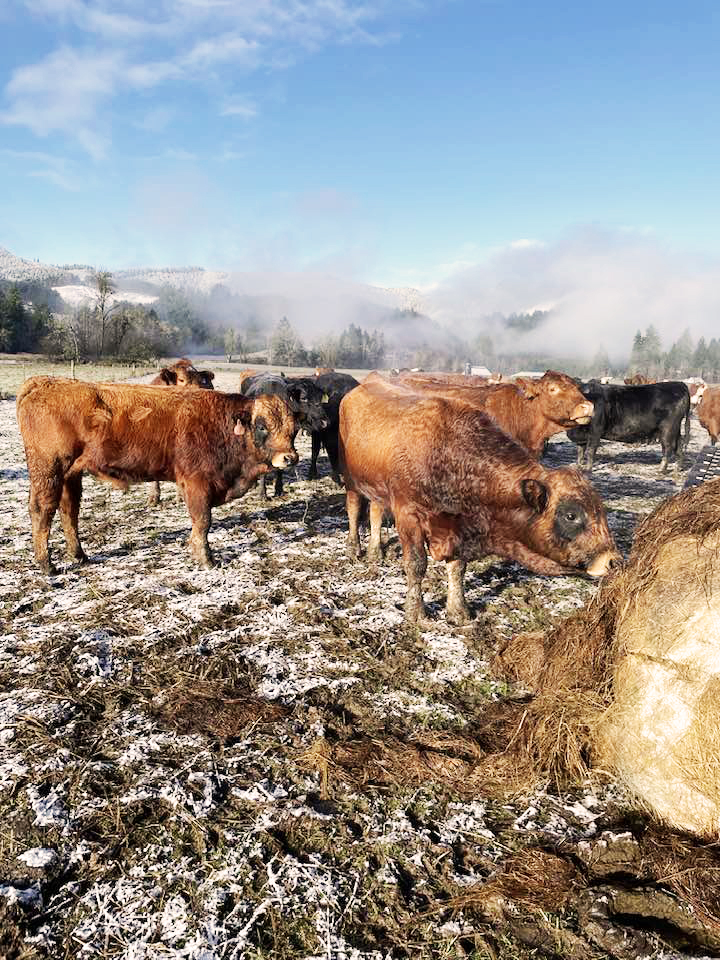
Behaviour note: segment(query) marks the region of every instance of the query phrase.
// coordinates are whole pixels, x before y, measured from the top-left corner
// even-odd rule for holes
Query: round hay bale
[[[560,785],[586,777],[591,768],[615,775],[634,794],[640,805],[673,827],[716,841],[720,832],[720,479],[687,490],[665,501],[638,527],[628,565],[608,578],[588,605],[541,637],[537,634],[516,636],[494,664],[507,676],[511,660],[526,661],[513,672],[535,695],[527,704],[500,704],[486,719],[487,734],[496,738],[495,754],[512,759],[517,777],[528,783],[546,778]]]
[[[661,818],[675,827],[709,837],[717,837],[720,821],[720,531],[704,538],[679,536],[666,542],[656,554],[653,580],[623,608],[615,627],[616,658],[614,667],[612,701],[597,730],[597,747],[613,770],[632,792]]]

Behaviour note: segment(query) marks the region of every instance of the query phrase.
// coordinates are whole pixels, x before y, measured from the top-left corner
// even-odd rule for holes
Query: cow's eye
[[[256,421],[255,421],[253,434],[255,443],[257,446],[261,446],[265,443],[269,436],[269,431],[266,422],[262,417],[258,417]]]
[[[577,519],[577,515],[574,511],[570,511],[566,513],[566,519],[570,522],[575,522]]]

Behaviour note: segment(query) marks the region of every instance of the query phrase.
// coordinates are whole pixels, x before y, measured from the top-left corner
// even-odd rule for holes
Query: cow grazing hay
[[[628,566],[611,578],[587,607],[546,635],[531,634],[514,638],[500,656],[497,664],[535,691],[535,697],[514,720],[506,748],[524,763],[526,776],[547,775],[558,783],[584,775],[590,766],[612,771],[657,818],[676,828],[717,840],[720,823],[720,482],[714,480],[666,501],[639,526]]]

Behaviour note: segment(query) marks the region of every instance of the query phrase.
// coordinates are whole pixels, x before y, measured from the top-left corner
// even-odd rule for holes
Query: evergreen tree
[[[701,376],[716,383],[720,376],[720,343],[716,338],[712,338],[707,348],[705,359],[705,368]]]
[[[692,362],[694,350],[694,346],[692,338],[688,329],[686,328],[676,343],[677,351],[677,364],[681,376],[685,376],[689,373]]]
[[[647,367],[646,373],[657,372],[662,360],[662,346],[659,334],[655,327],[651,324],[647,329],[645,335],[644,350]]]
[[[281,319],[276,325],[269,339],[269,359],[272,364],[280,364],[297,365],[302,363],[305,358],[305,352],[302,344],[286,316]]]
[[[692,364],[695,373],[701,377],[705,376],[704,370],[708,365],[708,348],[705,341],[705,338],[701,336],[693,355]]]
[[[629,373],[633,374],[646,367],[646,342],[640,330],[637,330],[633,342],[629,363]]]
[[[594,356],[592,363],[592,374],[595,376],[607,376],[610,371],[610,361],[605,347],[601,344],[598,348]]]

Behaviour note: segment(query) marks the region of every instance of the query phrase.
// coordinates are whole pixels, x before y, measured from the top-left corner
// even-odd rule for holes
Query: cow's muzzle
[[[586,402],[577,405],[572,412],[570,418],[574,424],[583,425],[590,423],[594,410],[594,405],[590,402]]]
[[[606,575],[613,570],[622,566],[623,562],[622,556],[616,550],[606,550],[594,557],[586,568],[585,572],[591,577],[598,578]]]
[[[278,453],[273,456],[271,462],[273,467],[281,469],[297,464],[299,457],[296,452],[284,452],[282,453]]]

